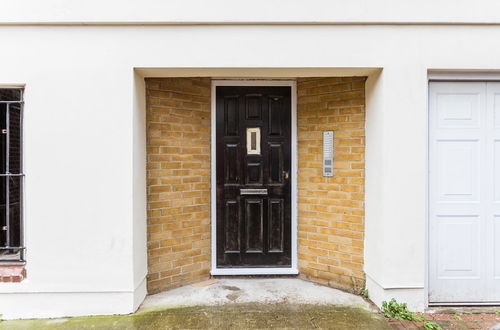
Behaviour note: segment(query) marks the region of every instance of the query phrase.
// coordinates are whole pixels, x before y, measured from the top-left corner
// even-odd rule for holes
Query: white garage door
[[[500,302],[500,82],[431,82],[430,87],[430,119],[429,160],[430,164],[429,199],[429,250],[430,254],[429,279],[429,303],[489,303]]]

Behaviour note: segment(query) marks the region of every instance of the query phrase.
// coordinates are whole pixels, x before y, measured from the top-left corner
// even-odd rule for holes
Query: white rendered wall
[[[130,155],[133,165],[133,185],[132,189],[133,197],[133,220],[132,232],[133,274],[133,287],[135,291],[133,303],[133,310],[137,309],[140,305],[147,292],[146,285],[146,277],[148,269],[147,260],[147,213],[146,209],[147,201],[146,173],[145,169],[147,157],[146,142],[146,92],[144,79],[135,72],[132,73],[134,81],[134,87],[131,92],[133,99],[133,106],[132,123],[133,137],[131,142],[133,147],[132,155]]]
[[[206,68],[185,71],[215,77],[250,75],[263,77],[350,74],[372,74],[368,82],[367,116],[366,239],[365,256],[368,288],[373,300],[379,304],[393,296],[403,297],[415,310],[425,306],[426,265],[427,69],[461,69],[500,70],[500,44],[494,42],[500,33],[500,27],[492,26],[235,26],[0,26],[0,38],[3,50],[0,54],[0,84],[26,84],[25,130],[26,213],[25,218],[28,279],[19,284],[0,284],[0,310],[5,318],[20,317],[119,313],[132,312],[145,294],[144,277],[147,271],[146,261],[143,85],[139,73],[182,72],[178,70],[137,70],[134,76],[134,68]],[[34,296],[52,303],[35,305]],[[372,70],[355,68],[383,68],[378,76]],[[259,68],[284,68],[275,71]],[[243,70],[223,68],[249,68]],[[320,68],[346,68],[341,70]]]
[[[477,0],[473,2],[461,0],[422,0],[418,1],[404,0],[379,0],[375,1],[357,0],[305,0],[256,0],[245,2],[226,0],[171,0],[167,1],[161,0],[75,0],[71,1],[57,0],[18,0],[16,1],[4,1],[0,15],[0,23],[34,23],[61,23],[87,24],[100,23],[143,23],[150,24],[165,23],[170,24],[203,23],[274,23],[310,23],[314,24],[337,23],[465,23],[480,24],[489,23],[500,24],[500,2],[493,0]]]
[[[139,202],[146,192],[140,190],[134,195],[134,167],[141,165],[133,162],[134,89],[132,68],[123,67],[121,62],[113,60],[112,41],[95,38],[95,33],[77,36],[75,40],[63,30],[38,31],[24,28],[0,29],[0,36],[5,42],[0,60],[1,84],[25,84],[25,183],[25,234],[27,279],[20,283],[0,283],[0,308],[4,318],[121,313],[133,312],[137,294],[145,292],[143,282],[145,271],[145,224],[145,201],[137,210],[134,204],[134,196]],[[142,215],[143,228],[134,225],[134,214]],[[136,272],[143,278],[134,278],[134,264],[141,268]],[[141,229],[137,235],[133,235],[135,227]],[[143,158],[140,172],[145,172]],[[138,245],[134,250],[134,237]],[[62,31],[66,37],[57,36]]]

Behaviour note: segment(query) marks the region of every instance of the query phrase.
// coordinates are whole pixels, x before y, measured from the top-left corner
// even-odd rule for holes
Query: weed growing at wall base
[[[385,317],[392,318],[396,320],[401,320],[403,319],[411,321],[422,321],[425,319],[422,317],[418,317],[408,310],[406,303],[398,303],[393,297],[389,302],[385,301],[382,302],[382,310]],[[438,324],[434,322],[430,321],[424,321],[424,328],[427,330],[442,330],[442,327]]]
[[[442,330],[442,327],[438,324],[434,322],[430,321],[425,321],[424,324],[424,328],[427,330]]]
[[[369,299],[369,293],[368,289],[364,288],[366,289],[362,289],[360,293],[360,295],[366,299]]]
[[[385,301],[382,302],[382,308],[384,316],[398,320],[405,319],[405,320],[416,321],[419,319],[412,314],[407,308],[407,303],[398,303],[393,297],[389,302]]]

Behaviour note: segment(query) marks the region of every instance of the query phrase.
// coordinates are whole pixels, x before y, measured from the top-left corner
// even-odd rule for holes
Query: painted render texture
[[[362,240],[363,259],[353,252],[350,261],[332,258],[340,264],[327,267],[358,276],[360,272],[341,265],[351,261],[357,267],[362,263],[370,298],[378,305],[394,297],[420,312],[427,307],[428,237],[428,97],[429,73],[466,73],[495,76],[500,72],[500,44],[495,42],[500,34],[499,2],[491,0],[468,2],[425,0],[409,3],[396,0],[366,1],[319,1],[314,5],[305,1],[255,1],[245,7],[234,1],[178,1],[104,2],[95,0],[66,2],[26,0],[7,2],[0,12],[0,38],[4,51],[0,53],[0,86],[25,87],[24,150],[25,155],[24,224],[26,251],[26,277],[20,283],[0,283],[0,309],[3,318],[25,318],[130,313],[144,300],[148,273],[147,222],[153,219],[146,216],[147,201],[146,172],[147,154],[145,78],[226,78],[287,79],[323,77],[367,77],[365,88],[365,142],[364,231],[346,230],[356,236],[351,242]],[[310,234],[301,231],[301,241],[321,242],[311,238],[326,226],[317,225]],[[306,261],[304,252],[300,252],[301,268],[309,263],[321,265],[318,253]],[[304,224],[319,217],[301,217],[298,222]],[[157,266],[160,273],[174,270]]]

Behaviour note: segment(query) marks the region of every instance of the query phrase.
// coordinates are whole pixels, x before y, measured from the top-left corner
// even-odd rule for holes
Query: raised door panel
[[[225,136],[239,136],[239,96],[228,96],[224,98],[224,128]]]
[[[479,201],[479,197],[480,180],[479,182],[480,159],[479,155],[480,149],[480,143],[476,140],[460,140],[437,141],[437,153],[435,156],[437,164],[437,187],[439,195],[437,200],[442,201]]]
[[[500,90],[495,90],[494,92],[493,90],[492,101],[493,115],[493,119],[494,125],[496,129],[500,129]]]
[[[239,184],[240,178],[239,172],[240,170],[240,161],[239,144],[225,144],[224,157],[225,167],[224,165],[225,173],[225,177],[224,182],[226,185],[230,185]]]
[[[438,222],[437,231],[437,238],[438,244],[437,248],[438,258],[438,278],[443,279],[478,279],[480,275],[479,265],[481,264],[480,244],[481,240],[480,229],[480,219],[476,216],[440,216],[434,220]]]
[[[239,200],[236,199],[232,200],[225,200],[224,217],[224,227],[225,229],[224,234],[225,238],[224,251],[226,253],[240,253],[240,220],[241,218],[239,204]]]
[[[245,110],[247,120],[261,120],[262,118],[262,95],[260,94],[247,94],[245,97],[246,112]]]
[[[494,196],[493,201],[496,203],[500,203],[500,140],[495,140],[493,143],[493,194]]]
[[[499,215],[495,215],[493,218],[493,235],[494,239],[493,250],[493,276],[496,281],[500,280],[500,213]],[[499,291],[500,290],[497,286],[497,291]]]
[[[481,98],[481,93],[469,91],[460,93],[456,92],[444,92],[437,95],[437,112],[438,119],[437,123],[439,128],[479,128],[481,120],[480,106]]]
[[[246,184],[251,185],[261,186],[263,183],[263,166],[261,161],[259,160],[253,160],[247,162],[246,171],[246,181],[245,179]]]
[[[245,201],[245,206],[246,248],[246,252],[264,252],[264,243],[263,239],[264,233],[264,216],[263,199],[247,198]]]
[[[284,242],[284,203],[283,199],[269,199],[269,242],[268,244],[269,248],[269,252],[283,252]]]
[[[269,136],[281,136],[284,130],[282,125],[285,123],[283,115],[284,109],[284,98],[281,96],[269,96]]]
[[[270,184],[279,185],[283,184],[283,163],[284,159],[283,154],[283,143],[270,143],[268,148],[269,152],[269,174],[268,179]]]

